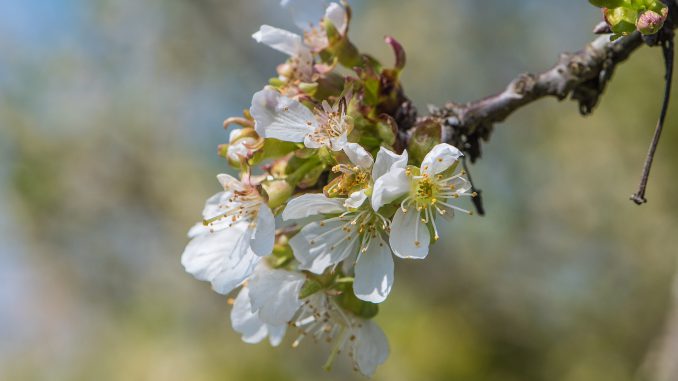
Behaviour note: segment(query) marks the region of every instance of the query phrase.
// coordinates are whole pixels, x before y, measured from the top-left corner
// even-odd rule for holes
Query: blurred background
[[[0,0],[0,380],[362,380],[343,358],[329,374],[321,369],[330,348],[307,341],[293,351],[290,338],[280,347],[243,344],[230,327],[227,300],[184,272],[179,262],[189,227],[198,220],[205,199],[220,189],[214,175],[229,169],[216,155],[216,145],[228,141],[221,121],[249,107],[252,93],[262,88],[284,57],[249,37],[263,23],[295,30],[289,13],[280,11],[277,0]],[[649,186],[649,204],[638,208],[627,199],[635,191],[660,105],[663,71],[660,50],[643,48],[619,68],[594,116],[581,118],[573,102],[542,101],[524,109],[499,126],[472,173],[483,194],[488,214],[484,217],[459,216],[445,227],[445,234],[426,261],[397,261],[395,287],[377,319],[390,339],[391,355],[374,380],[481,380],[618,381],[638,379],[657,363],[668,366],[678,358],[662,349],[678,342],[664,334],[672,302],[672,285],[678,251],[678,97],[674,97]],[[516,74],[550,68],[560,52],[578,50],[592,39],[591,29],[600,19],[600,12],[585,1],[355,0],[351,37],[358,47],[390,63],[393,57],[382,36],[391,34],[405,46],[409,61],[403,79],[408,94],[424,113],[426,104],[473,100],[502,89]]]

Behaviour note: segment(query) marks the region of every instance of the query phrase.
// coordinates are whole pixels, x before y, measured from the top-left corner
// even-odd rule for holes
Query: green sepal
[[[344,66],[351,69],[362,64],[362,59],[358,50],[349,40],[346,35],[342,35],[331,22],[329,19],[325,19],[324,24],[325,29],[329,42],[329,46],[326,50],[337,58],[339,63]]]
[[[352,282],[350,283],[345,283],[341,284],[343,291],[337,298],[338,305],[357,316],[366,319],[370,319],[374,317],[378,314],[379,308],[378,304],[368,302],[358,299],[355,295],[352,289]]]
[[[279,89],[285,86],[286,82],[277,77],[273,77],[269,79],[269,85],[277,89]]]
[[[315,98],[319,85],[318,83],[311,83],[301,82],[298,87],[301,91],[310,96]]]
[[[319,78],[317,82],[317,87],[314,94],[312,95],[315,99],[320,100],[324,100],[334,96],[337,96],[341,94],[344,87],[345,82],[345,78],[341,75],[334,72],[331,72]]]
[[[300,291],[299,295],[299,299],[303,299],[308,297],[324,289],[324,286],[319,282],[313,279],[307,279],[303,285]]]
[[[638,11],[634,9],[622,7],[612,9],[604,9],[604,15],[606,20],[612,31],[616,34],[628,35],[636,30],[635,24],[638,16]]]
[[[377,134],[384,144],[391,147],[395,144],[397,133],[397,123],[391,116],[386,114],[382,114],[380,120],[376,124],[376,130]]]

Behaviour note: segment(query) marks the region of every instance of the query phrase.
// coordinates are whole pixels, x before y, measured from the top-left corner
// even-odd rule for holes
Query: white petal
[[[449,187],[453,187],[454,191],[458,192],[459,193],[465,193],[471,190],[472,186],[470,182],[464,178],[462,177],[458,177],[453,180],[445,184]]]
[[[252,101],[250,112],[255,121],[255,129],[258,134],[265,138],[273,138],[285,141],[296,142],[300,142],[304,141],[304,137],[315,128],[316,122],[315,118],[312,112],[302,104],[295,100],[284,96],[274,89],[268,87],[254,94]]]
[[[287,324],[282,324],[284,325],[274,326],[268,325],[267,328],[268,328],[269,340],[270,344],[275,347],[279,345],[282,341],[286,332]]]
[[[330,137],[330,146],[329,148],[334,151],[338,151],[342,150],[346,146],[348,138],[347,139],[347,134],[348,133],[344,132],[339,135],[340,136],[334,137]]]
[[[282,270],[267,270],[257,271],[247,284],[250,289],[250,296],[253,311],[258,311],[259,317],[265,323],[277,326],[288,323],[302,304],[299,298],[299,293],[305,281],[305,276],[299,273]]]
[[[332,23],[339,33],[343,35],[346,33],[347,25],[347,17],[346,10],[339,4],[332,2],[326,10],[325,17]]]
[[[341,268],[345,275],[349,276],[353,276],[354,275],[355,265],[356,262],[359,254],[359,248],[356,248],[356,250],[353,250],[346,259],[343,260]]]
[[[346,199],[342,198],[329,198],[321,193],[309,193],[297,197],[289,201],[282,215],[283,220],[301,219],[307,217],[322,214],[330,214],[341,213],[345,211],[345,209],[343,205]]]
[[[247,343],[257,343],[263,340],[268,334],[266,325],[260,321],[256,314],[252,312],[248,287],[243,287],[235,299],[231,313],[231,323],[234,330],[242,335],[242,340]]]
[[[259,256],[266,256],[272,253],[275,237],[275,218],[271,210],[268,205],[262,203],[259,209],[256,227],[250,243],[252,251]]]
[[[430,234],[426,225],[421,220],[421,213],[417,211],[413,206],[403,213],[402,208],[398,208],[391,225],[391,229],[389,241],[394,254],[402,258],[424,259],[429,253]]]
[[[463,153],[455,147],[446,143],[442,143],[435,146],[425,157],[421,164],[422,173],[427,173],[431,175],[434,175],[444,171],[456,162],[459,158],[463,156]]]
[[[370,169],[374,163],[372,156],[359,144],[355,143],[346,143],[343,148],[344,153],[348,156],[349,160],[355,165],[363,169]]]
[[[375,181],[392,169],[397,168],[405,169],[408,161],[408,154],[406,150],[400,155],[399,155],[381,146],[377,155],[372,172],[372,177]]]
[[[326,141],[320,140],[315,138],[315,136],[311,134],[309,134],[304,137],[303,143],[304,142],[305,147],[313,149],[317,149],[322,147],[327,144]]]
[[[233,193],[231,192],[220,192],[208,198],[205,204],[202,214],[203,218],[207,220],[222,214],[225,212],[224,206],[231,204],[228,200],[232,197]]]
[[[307,225],[296,235],[289,241],[292,248],[296,259],[301,263],[300,268],[318,274],[322,274],[327,268],[336,264],[347,258],[350,254],[357,251],[359,238],[356,226],[347,224],[351,218],[347,216],[345,219],[326,222],[314,222]],[[344,226],[348,231],[343,230]]]
[[[218,174],[217,179],[222,186],[223,186],[225,190],[230,191],[242,191],[246,188],[244,184],[240,181],[232,176],[227,174]]]
[[[290,246],[293,251],[294,256],[302,265],[305,263],[309,263],[313,261],[313,259],[310,254],[311,245],[305,237],[301,234],[298,233],[288,240]]]
[[[245,139],[243,139],[234,144],[229,144],[227,148],[227,157],[231,160],[237,162],[242,158],[246,158],[249,153],[249,149],[244,145],[247,143]]]
[[[360,371],[364,376],[371,377],[379,365],[385,362],[389,355],[390,350],[387,339],[380,327],[374,321],[369,320],[363,322],[361,327],[357,328],[356,339],[354,350],[354,357]]]
[[[384,301],[390,292],[393,283],[394,273],[394,264],[390,248],[379,236],[371,239],[365,252],[359,254],[355,267],[355,275],[353,289],[357,297],[362,300],[374,303],[380,303]]]
[[[348,199],[347,198],[344,205],[347,206],[345,207],[356,209],[360,207],[364,203],[367,198],[366,191],[364,188],[363,190],[357,191],[352,193]]]
[[[242,340],[247,343],[257,343],[261,341],[268,335],[271,345],[275,346],[279,345],[283,338],[286,330],[286,324],[275,326],[266,324],[260,320],[256,313],[252,312],[251,300],[248,287],[243,287],[236,298],[231,313],[231,320],[233,329],[242,335]]]
[[[200,235],[206,234],[211,230],[201,222],[200,222],[195,224],[195,225],[191,227],[187,235],[190,238],[194,238]]]
[[[281,0],[281,5],[283,8],[287,8],[291,11],[294,22],[301,30],[309,30],[311,25],[317,24],[320,20],[323,13],[324,3],[323,1],[313,0]]]
[[[377,179],[374,184],[371,202],[374,210],[377,211],[384,205],[388,204],[406,194],[410,191],[410,180],[406,174],[405,169],[396,167]]]
[[[236,129],[232,129],[229,134],[229,143],[232,143],[242,134],[243,130],[242,128],[234,128]]]
[[[198,279],[211,282],[214,290],[225,295],[250,276],[260,259],[249,248],[249,243],[252,231],[247,228],[247,223],[237,223],[228,228],[212,232],[208,228],[202,229],[202,233],[194,237],[187,246],[182,255],[181,261],[186,271]]]
[[[297,56],[302,48],[303,44],[301,36],[285,30],[266,25],[262,25],[259,31],[253,34],[252,36],[258,43],[262,43],[274,49],[291,56]]]

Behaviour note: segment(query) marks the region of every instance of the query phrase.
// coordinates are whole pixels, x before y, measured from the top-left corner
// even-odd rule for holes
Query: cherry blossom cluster
[[[356,370],[369,377],[388,356],[390,347],[382,330],[374,321],[380,303],[387,299],[394,282],[394,258],[423,259],[428,255],[430,245],[439,239],[440,220],[454,216],[455,211],[472,214],[458,205],[459,198],[475,196],[463,170],[458,170],[462,152],[449,144],[441,143],[439,134],[421,134],[415,139],[403,137],[403,125],[411,121],[403,110],[407,102],[398,76],[406,63],[403,49],[393,38],[387,38],[395,53],[395,67],[387,68],[369,55],[361,54],[348,38],[351,9],[346,3],[331,3],[313,20],[295,19],[301,30],[300,34],[264,25],[252,36],[255,40],[287,55],[286,61],[277,67],[277,76],[253,96],[251,106],[242,117],[227,118],[226,126],[238,125],[230,131],[229,142],[219,147],[219,153],[239,172],[239,176],[221,174],[216,177],[224,190],[207,199],[200,221],[189,232],[190,240],[181,258],[185,270],[200,280],[210,282],[216,292],[226,295],[237,292],[231,313],[232,326],[248,344],[266,340],[277,347],[288,331],[294,331],[294,348],[306,337],[332,343],[327,368],[339,353],[348,353]],[[284,0],[281,5],[299,15],[298,1]]]

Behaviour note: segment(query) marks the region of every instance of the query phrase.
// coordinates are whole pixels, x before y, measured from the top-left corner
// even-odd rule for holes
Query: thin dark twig
[[[485,215],[485,212],[481,196],[482,190],[476,188],[467,165],[466,156],[462,156],[462,162],[463,168],[466,173],[466,177],[471,185],[471,191],[476,195],[471,199],[478,215],[483,216]]]
[[[662,50],[666,67],[665,84],[664,98],[660,115],[648,153],[644,165],[641,179],[638,190],[630,199],[639,206],[647,202],[645,195],[650,172],[658,144],[660,139],[668,109],[672,84],[673,69],[674,63],[674,46],[673,33],[669,33],[671,34],[661,42],[662,46]]]

